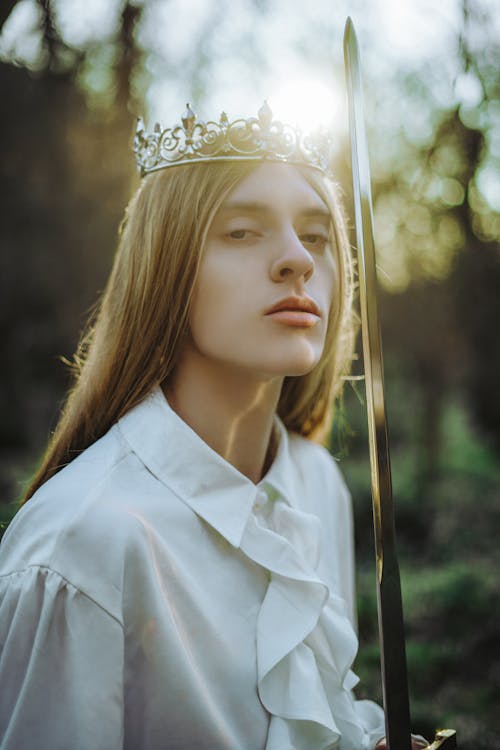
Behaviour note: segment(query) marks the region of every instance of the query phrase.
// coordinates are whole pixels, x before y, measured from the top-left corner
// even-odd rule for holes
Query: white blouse
[[[358,680],[350,669],[358,643],[354,629],[352,522],[349,496],[335,463],[326,450],[287,431],[276,418],[280,439],[277,455],[267,475],[256,485],[209,448],[171,409],[159,387],[103,437],[47,482],[14,518],[0,546],[0,747],[4,750],[225,750],[358,750],[371,747],[384,733],[382,709],[370,701],[356,701],[351,691]]]

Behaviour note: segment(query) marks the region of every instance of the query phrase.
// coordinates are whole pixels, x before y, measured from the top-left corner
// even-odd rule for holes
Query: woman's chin
[[[316,367],[320,360],[322,352],[322,348],[310,345],[308,341],[306,346],[301,347],[300,351],[289,354],[289,356],[284,355],[280,359],[280,365],[285,376],[293,376],[297,377],[307,375]]]
[[[320,358],[316,356],[311,356],[307,357],[292,357],[280,359],[271,368],[273,375],[285,377],[298,377],[307,375],[315,368],[318,363]]]

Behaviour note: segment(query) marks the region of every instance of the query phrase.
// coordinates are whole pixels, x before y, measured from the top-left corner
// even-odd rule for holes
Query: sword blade
[[[368,152],[365,128],[358,42],[352,21],[348,17],[344,35],[344,54],[348,94],[351,153],[362,326],[362,338],[367,406],[374,526],[376,551],[377,591],[383,696],[388,746],[390,750],[411,750],[411,735],[407,675],[400,577],[396,549],[389,445],[385,406],[382,351],[377,302],[377,285],[371,188]]]

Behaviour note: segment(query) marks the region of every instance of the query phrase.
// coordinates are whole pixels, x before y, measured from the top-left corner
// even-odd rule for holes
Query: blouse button
[[[266,503],[267,503],[268,499],[266,492],[261,489],[259,489],[255,500],[253,506],[254,509],[258,511],[262,509]]]

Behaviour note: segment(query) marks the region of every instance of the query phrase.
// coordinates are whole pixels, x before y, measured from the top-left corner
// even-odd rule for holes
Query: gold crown
[[[305,135],[297,128],[273,119],[273,113],[265,101],[256,118],[240,119],[230,122],[225,112],[221,114],[218,122],[198,120],[188,103],[180,123],[172,128],[163,129],[157,122],[152,133],[147,133],[142,118],[138,118],[133,147],[138,169],[142,177],[152,172],[172,166],[200,162],[252,160],[267,160],[307,165],[328,174],[333,150],[331,138],[324,132]]]

